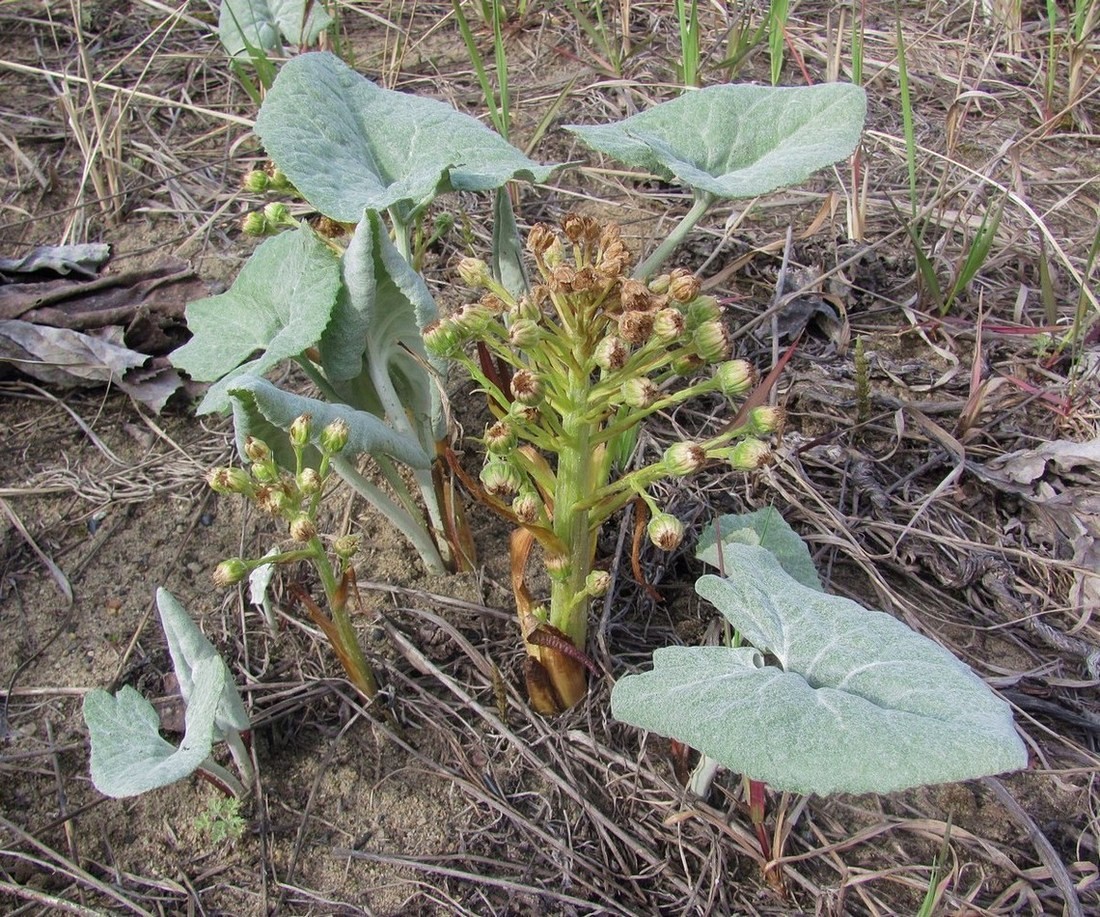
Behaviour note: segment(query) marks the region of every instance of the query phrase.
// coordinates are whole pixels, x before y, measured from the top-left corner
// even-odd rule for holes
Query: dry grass
[[[664,743],[610,720],[605,683],[582,708],[552,723],[532,715],[516,688],[517,649],[500,565],[459,584],[365,571],[367,606],[382,632],[374,645],[402,732],[389,732],[358,707],[312,628],[287,614],[278,641],[234,597],[204,619],[241,672],[256,727],[260,786],[245,842],[214,851],[186,833],[192,785],[145,805],[105,801],[90,790],[77,699],[88,687],[121,678],[158,685],[165,668],[147,604],[157,582],[189,587],[205,611],[216,603],[196,582],[219,549],[262,544],[264,527],[226,512],[200,546],[210,509],[197,478],[227,447],[183,414],[155,421],[118,400],[50,393],[16,382],[3,389],[9,462],[0,490],[13,526],[5,529],[2,622],[20,648],[6,655],[0,726],[0,896],[14,913],[343,913],[914,914],[932,884],[936,914],[1083,914],[1100,910],[1100,716],[1096,609],[1073,599],[1086,574],[1070,519],[1098,521],[1095,468],[1046,475],[1041,487],[1012,490],[996,472],[1007,455],[1054,440],[1087,441],[1100,435],[1095,267],[1089,260],[1100,212],[1096,34],[1076,44],[1060,31],[1055,60],[1035,9],[967,4],[904,4],[902,27],[916,121],[918,213],[926,253],[946,281],[962,262],[985,212],[1005,202],[992,254],[946,316],[922,291],[905,225],[910,205],[893,6],[867,4],[864,75],[872,106],[859,168],[713,215],[680,254],[725,302],[740,354],[767,368],[789,345],[781,321],[797,303],[816,297],[837,315],[803,336],[776,393],[790,418],[776,464],[755,478],[719,477],[665,494],[669,505],[700,529],[714,513],[776,505],[809,542],[829,588],[890,611],[956,653],[1013,703],[1033,761],[1024,775],[882,797],[768,799],[776,861],[764,863],[737,779],[723,777],[711,802],[689,799],[673,775]],[[5,255],[59,241],[113,241],[116,261],[182,253],[208,278],[228,279],[246,254],[233,225],[250,203],[236,190],[240,176],[263,158],[247,131],[254,110],[216,47],[214,3],[70,2],[0,5],[0,244]],[[658,2],[608,4],[616,48],[629,12],[629,53],[615,74],[561,5],[531,2],[527,19],[507,29],[517,146],[524,146],[555,99],[571,84],[559,123],[618,119],[674,94],[675,21]],[[397,89],[437,96],[478,114],[480,93],[445,3],[339,4],[343,43],[361,71]],[[595,658],[610,676],[644,665],[655,645],[706,639],[710,616],[688,596],[698,569],[688,558],[644,558],[647,575],[669,599],[658,607],[628,577],[629,519],[603,537],[620,573],[595,629]],[[661,235],[686,205],[680,194],[593,160],[566,135],[552,130],[534,152],[543,161],[586,161],[548,189],[521,189],[519,217],[528,224],[577,206],[619,218],[640,247]],[[786,82],[849,76],[851,10],[813,0],[796,5],[788,26]],[[88,670],[66,636],[90,610],[80,578],[110,560],[114,577],[137,579],[105,669]],[[121,534],[177,508],[177,540],[154,556],[110,527],[89,546],[72,525],[106,512]],[[446,803],[442,835],[424,850],[384,821]],[[706,83],[725,79],[722,4],[702,4]],[[138,869],[127,856],[129,812],[148,820],[169,852]],[[703,410],[662,418],[642,439],[647,450],[718,420]],[[489,237],[485,200],[451,200],[478,246]],[[446,299],[457,232],[429,277]],[[767,80],[766,44],[749,56],[735,78]],[[856,398],[855,339],[867,351],[866,398]],[[1076,324],[1079,333],[1060,351],[1041,341]],[[35,584],[49,562],[57,585]]]

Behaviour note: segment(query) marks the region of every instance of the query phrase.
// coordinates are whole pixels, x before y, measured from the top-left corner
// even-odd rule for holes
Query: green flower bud
[[[250,473],[253,479],[261,484],[268,485],[274,483],[279,478],[279,472],[272,462],[262,462],[258,463],[254,462],[250,467]]]
[[[513,401],[509,409],[509,414],[516,422],[531,425],[537,424],[540,416],[540,412],[538,408],[533,406],[523,404],[518,401]]]
[[[246,174],[242,183],[244,189],[253,193],[264,193],[270,188],[271,182],[270,178],[267,173],[261,170],[255,170]]]
[[[341,418],[337,418],[324,427],[318,440],[322,451],[329,456],[341,453],[348,443],[350,432],[347,422]]]
[[[704,365],[704,361],[696,353],[683,353],[672,362],[671,367],[674,373],[679,376],[688,376],[694,373]]]
[[[756,375],[753,366],[746,361],[740,360],[723,361],[716,367],[714,376],[721,392],[728,397],[736,397],[749,391],[755,383]]]
[[[678,547],[684,538],[684,528],[679,519],[669,513],[658,513],[648,522],[647,533],[652,543],[660,549],[666,551],[671,551]]]
[[[242,232],[247,235],[258,236],[262,236],[270,233],[272,229],[265,217],[263,213],[254,211],[247,214],[243,219],[241,225]]]
[[[665,343],[670,343],[678,340],[685,333],[686,321],[683,314],[678,310],[670,308],[666,308],[658,311],[654,316],[653,333],[658,340]]]
[[[519,522],[529,524],[537,522],[540,516],[542,508],[542,503],[536,491],[530,488],[525,488],[512,500],[512,510]]]
[[[291,444],[295,447],[300,448],[304,448],[309,442],[312,424],[312,416],[308,413],[304,413],[294,419],[291,424],[288,431]]]
[[[482,483],[488,493],[499,498],[511,497],[517,494],[525,482],[522,475],[512,464],[497,460],[491,460],[484,467],[479,476]]]
[[[461,337],[451,319],[443,319],[431,322],[424,328],[422,335],[425,346],[428,352],[434,356],[441,358],[448,358],[454,355],[461,347]]]
[[[595,350],[593,358],[597,366],[607,371],[612,372],[622,369],[630,355],[630,348],[622,338],[612,335],[601,340]]]
[[[213,573],[213,580],[215,585],[220,588],[225,588],[241,581],[249,574],[251,568],[245,561],[238,557],[234,557],[223,561],[217,565]]]
[[[270,187],[274,190],[284,191],[291,190],[292,186],[290,181],[286,174],[281,170],[277,168],[272,168],[270,175]]]
[[[701,359],[708,363],[720,362],[729,358],[730,344],[728,333],[720,320],[707,321],[698,327],[693,336],[693,342],[696,352]]]
[[[526,369],[521,369],[514,373],[511,380],[511,389],[514,399],[521,404],[531,406],[536,405],[542,400],[544,393],[542,379],[535,373]]]
[[[485,447],[491,454],[502,455],[510,452],[516,447],[516,435],[513,426],[505,421],[498,421],[487,428],[484,438]]]
[[[545,567],[548,574],[552,580],[563,581],[570,575],[572,568],[568,555],[564,554],[550,554],[546,556]]]
[[[211,489],[220,494],[249,494],[252,489],[252,481],[247,472],[240,468],[229,467],[213,468],[207,475],[207,482]]]
[[[591,570],[587,576],[585,582],[585,589],[588,595],[596,598],[604,596],[610,588],[611,582],[611,576],[609,572],[602,570]]]
[[[250,461],[254,463],[264,463],[272,460],[272,454],[271,450],[265,442],[254,436],[249,436],[245,439],[244,450],[245,454]]]
[[[630,407],[637,408],[646,408],[653,404],[660,396],[660,390],[649,378],[636,378],[628,379],[621,387],[621,394],[623,402]]]
[[[264,217],[271,226],[276,227],[293,223],[289,210],[286,204],[279,202],[272,202],[265,206],[263,210]]]
[[[487,307],[480,303],[472,303],[462,307],[451,319],[455,330],[461,339],[468,340],[482,338],[490,324],[494,321],[494,315]]]
[[[711,296],[699,296],[686,304],[684,309],[688,328],[694,329],[710,321],[718,321],[721,317],[721,311],[715,298]]]
[[[648,287],[651,292],[658,295],[663,295],[669,292],[671,278],[669,274],[661,274],[651,279],[648,283]]]
[[[457,272],[464,283],[471,288],[478,289],[485,287],[492,280],[488,266],[483,260],[469,257],[464,257],[457,266]]]
[[[782,428],[785,418],[785,413],[782,408],[771,406],[759,406],[750,410],[748,418],[751,432],[757,435],[766,435],[778,432]]]
[[[509,331],[509,340],[512,347],[519,351],[528,350],[536,345],[541,338],[543,333],[537,321],[527,318],[519,318],[514,320]]]
[[[310,497],[320,492],[324,482],[316,469],[307,467],[303,469],[297,478],[297,484],[300,491],[304,496]]]
[[[725,451],[733,469],[739,471],[752,471],[764,465],[770,457],[771,451],[767,444],[757,439],[748,438],[743,440],[733,447]]]
[[[313,520],[307,514],[300,514],[291,521],[289,530],[292,539],[296,542],[303,543],[309,541],[317,535],[317,529]]]
[[[707,463],[707,455],[702,446],[693,442],[680,442],[672,445],[665,451],[662,460],[669,474],[682,477],[692,474],[700,470]]]
[[[348,560],[360,550],[362,542],[362,537],[357,534],[348,534],[336,539],[333,545],[333,549],[338,558],[344,561]]]
[[[261,510],[275,516],[280,516],[291,506],[290,498],[282,486],[273,484],[269,484],[262,487],[257,490],[255,499],[258,506]]]
[[[685,268],[676,268],[671,273],[668,291],[672,299],[680,303],[687,303],[695,299],[699,294],[701,285],[699,279],[689,270]]]

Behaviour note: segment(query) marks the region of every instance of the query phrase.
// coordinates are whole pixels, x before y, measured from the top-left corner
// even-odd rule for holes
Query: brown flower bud
[[[646,311],[651,310],[653,297],[647,286],[640,281],[633,279],[626,279],[621,286],[620,295],[623,311],[629,311],[633,310]]]
[[[527,369],[521,369],[514,373],[511,380],[511,389],[515,400],[525,405],[537,405],[542,399],[544,393],[542,380],[537,374]]]
[[[528,234],[526,245],[528,251],[537,258],[543,255],[556,239],[555,235],[551,227],[543,223],[539,223],[532,227]]]
[[[649,312],[633,310],[624,312],[619,318],[619,335],[627,342],[634,345],[642,345],[650,339],[654,329],[654,314]]]
[[[699,279],[689,270],[685,268],[678,268],[671,271],[668,291],[674,300],[681,303],[690,302],[698,296],[701,288]]]
[[[308,515],[303,514],[298,516],[291,522],[289,530],[292,539],[296,542],[302,543],[307,542],[317,535],[317,529],[315,523]]]
[[[599,367],[607,371],[616,371],[623,368],[630,354],[630,348],[623,339],[617,336],[611,335],[600,341],[596,348],[593,356],[594,360]]]

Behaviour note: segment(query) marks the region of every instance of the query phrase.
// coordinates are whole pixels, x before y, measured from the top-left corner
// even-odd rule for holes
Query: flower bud
[[[728,397],[735,397],[743,394],[750,390],[755,383],[756,375],[753,366],[746,361],[740,360],[731,360],[720,363],[716,368],[714,376],[721,392]]]
[[[648,341],[654,330],[654,313],[636,310],[624,311],[619,318],[619,335],[627,342],[634,345],[642,345]]]
[[[674,373],[679,376],[689,376],[704,365],[704,361],[697,354],[688,352],[689,353],[682,353],[672,362],[671,367]]]
[[[499,498],[511,497],[517,494],[524,483],[523,478],[518,469],[506,462],[497,460],[491,460],[483,468],[479,476],[482,483],[488,493]]]
[[[290,505],[290,499],[281,485],[265,485],[256,491],[256,503],[261,510],[275,516],[281,515]]]
[[[509,331],[509,340],[512,347],[520,351],[529,350],[537,344],[542,336],[542,331],[537,321],[529,318],[519,318],[514,320]]]
[[[723,324],[719,320],[707,321],[698,327],[694,333],[693,340],[696,352],[700,358],[709,363],[718,362],[728,358],[730,350],[730,343],[728,334]]]
[[[565,216],[561,223],[563,232],[570,241],[576,245],[597,243],[601,234],[601,228],[599,222],[593,218],[584,216],[575,212],[571,212]]]
[[[362,542],[362,537],[357,534],[348,534],[336,539],[333,545],[333,549],[338,558],[342,560],[347,561],[360,550]]]
[[[511,380],[511,389],[514,399],[522,404],[530,406],[537,405],[542,399],[544,392],[542,380],[536,373],[526,369],[521,369],[514,373]]]
[[[661,274],[649,280],[648,287],[651,292],[658,295],[663,295],[669,292],[671,277],[669,274]]]
[[[495,293],[491,292],[486,292],[479,299],[479,304],[487,309],[493,316],[498,316],[504,313],[507,309],[507,305],[503,299]]]
[[[461,345],[461,339],[451,319],[442,319],[431,322],[423,329],[422,336],[427,351],[434,356],[441,358],[448,358],[458,351]]]
[[[490,272],[488,266],[483,260],[469,257],[461,258],[457,268],[457,272],[464,283],[471,288],[478,289],[486,286],[491,279]]]
[[[520,523],[531,524],[537,522],[541,513],[542,503],[536,491],[526,487],[512,500],[512,510]]]
[[[350,431],[347,422],[341,418],[337,418],[324,427],[320,435],[319,442],[322,452],[332,456],[342,452],[348,443]]]
[[[630,407],[637,408],[646,408],[652,405],[660,396],[660,392],[656,385],[649,379],[635,377],[622,384],[621,393],[623,402]]]
[[[593,358],[597,366],[610,372],[622,369],[630,355],[630,348],[623,339],[614,335],[610,335],[601,340],[594,351]]]
[[[684,527],[678,518],[668,513],[658,513],[648,522],[647,533],[652,543],[660,549],[666,551],[672,551],[680,545],[684,536]]]
[[[610,588],[611,582],[611,576],[609,572],[602,570],[591,570],[587,576],[585,582],[585,589],[589,596],[598,598],[604,596]]]
[[[484,305],[480,303],[472,303],[462,307],[451,319],[455,330],[461,339],[479,339],[483,336],[489,325],[494,319],[493,313]]]
[[[633,279],[628,279],[622,282],[620,290],[620,297],[623,311],[649,311],[652,307],[654,296],[644,282]]]
[[[707,462],[706,452],[700,444],[692,442],[680,442],[672,445],[665,451],[662,460],[669,474],[682,477],[692,474],[700,470]]]
[[[782,408],[764,405],[753,408],[749,411],[748,419],[751,432],[757,435],[767,435],[781,431],[785,418],[785,413]]]
[[[509,409],[510,416],[517,422],[532,425],[536,424],[539,420],[540,412],[538,408],[533,406],[523,404],[518,401],[513,401]]]
[[[254,463],[264,463],[272,460],[272,452],[265,442],[253,436],[248,436],[245,441],[244,448],[245,454],[250,461]]]
[[[281,191],[291,190],[292,186],[290,181],[286,174],[281,170],[277,168],[271,168],[269,179],[269,185],[271,189]]]
[[[545,568],[551,579],[561,581],[566,579],[570,575],[572,567],[570,560],[567,554],[548,554],[545,560]]]
[[[303,543],[309,541],[317,535],[317,529],[313,520],[307,514],[300,514],[292,520],[289,530],[292,539],[296,542]]]
[[[297,478],[297,484],[300,491],[304,496],[310,497],[320,492],[324,482],[316,469],[307,467],[303,469]]]
[[[545,264],[548,269],[552,270],[562,264],[565,258],[565,251],[560,239],[555,234],[550,244],[543,253],[542,257]]]
[[[272,229],[262,212],[254,211],[245,215],[242,221],[241,226],[242,232],[247,235],[260,236],[268,234]]]
[[[271,180],[267,173],[261,170],[255,170],[246,174],[242,183],[243,188],[248,191],[254,193],[264,193],[271,187]]]
[[[293,222],[290,215],[289,209],[286,204],[279,202],[271,202],[263,208],[263,216],[270,225],[274,227],[278,227]]]
[[[498,421],[487,428],[484,438],[484,442],[488,452],[497,455],[507,454],[515,448],[516,442],[516,436],[515,431],[511,424],[504,421]]]
[[[699,279],[689,270],[685,268],[678,268],[671,271],[668,291],[674,301],[681,303],[687,303],[698,297],[701,287]]]
[[[771,450],[767,444],[757,439],[748,438],[741,441],[735,446],[728,450],[728,456],[732,469],[739,471],[749,471],[757,469],[767,462],[771,454]]]
[[[207,476],[207,482],[211,489],[220,494],[248,494],[252,488],[252,482],[248,474],[242,468],[223,467],[212,469]]]
[[[250,566],[238,556],[223,561],[216,566],[212,576],[215,585],[220,588],[225,588],[241,581],[250,573]]]
[[[312,416],[308,413],[304,413],[294,419],[291,424],[288,431],[291,444],[297,448],[304,448],[309,442],[312,424]]]
[[[253,479],[263,485],[268,485],[277,481],[279,477],[279,472],[277,468],[273,463],[269,462],[255,463],[251,464],[249,471]]]
[[[655,313],[653,325],[654,336],[660,341],[666,343],[671,343],[681,338],[684,333],[686,325],[685,317],[678,309],[664,308]]]
[[[526,245],[528,251],[537,258],[541,256],[551,245],[555,241],[556,237],[551,227],[542,223],[533,226],[528,234]]]
[[[685,305],[685,313],[689,329],[694,329],[710,321],[718,321],[721,317],[721,311],[715,298],[711,296],[699,296]]]

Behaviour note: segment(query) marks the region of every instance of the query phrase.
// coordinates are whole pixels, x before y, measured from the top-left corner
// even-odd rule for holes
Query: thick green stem
[[[696,191],[693,206],[662,243],[632,272],[635,279],[644,280],[655,273],[714,203],[717,198],[706,192]]]

